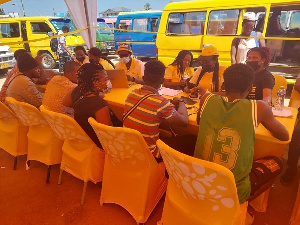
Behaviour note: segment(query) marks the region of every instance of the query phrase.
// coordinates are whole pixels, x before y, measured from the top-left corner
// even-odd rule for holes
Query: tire
[[[48,53],[43,53],[42,55],[41,53],[42,61],[42,66],[46,69],[51,69],[55,68],[56,64],[56,63],[52,56]]]

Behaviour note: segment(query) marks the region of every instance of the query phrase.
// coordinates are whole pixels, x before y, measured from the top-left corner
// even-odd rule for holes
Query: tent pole
[[[87,6],[87,0],[84,0],[85,14],[86,16],[87,26],[89,26],[88,30],[89,36],[90,48],[93,47],[94,47],[94,43],[92,43],[92,38],[91,25],[89,20],[89,16]]]

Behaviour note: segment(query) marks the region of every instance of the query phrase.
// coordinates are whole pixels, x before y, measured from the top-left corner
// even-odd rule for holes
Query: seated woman
[[[214,46],[210,45],[206,47],[202,50],[202,51],[199,58],[200,61],[202,66],[198,68],[191,79],[188,84],[188,88],[185,89],[186,92],[190,92],[189,87],[190,89],[194,88],[195,89],[191,92],[198,92],[201,97],[206,91],[213,92],[220,92],[223,81],[223,74],[226,68],[227,67],[221,66],[219,64],[218,59],[219,55],[218,51]]]
[[[187,86],[187,82],[189,78],[193,76],[194,70],[192,66],[193,58],[193,56],[190,51],[186,50],[183,50],[178,53],[178,55],[172,63],[166,68],[164,78],[164,86],[169,88],[176,89],[180,90],[179,89],[183,90]]]
[[[105,56],[102,54],[101,50],[96,47],[93,47],[89,50],[88,55],[90,63],[98,63],[102,65],[105,70],[113,70],[115,67],[113,63]]]
[[[275,84],[275,80],[272,74],[267,70],[267,66],[270,64],[272,53],[270,48],[266,47],[257,47],[250,49],[247,54],[247,59],[246,64],[250,66],[254,70],[255,78],[253,84],[253,88],[251,92],[249,94],[247,98],[249,99],[262,100],[269,104],[270,105],[272,98],[272,90]]]
[[[88,118],[91,117],[95,119],[100,123],[107,125],[112,125],[111,118],[112,114],[108,106],[108,104],[103,98],[99,96],[99,93],[102,93],[102,90],[107,88],[106,84],[107,76],[106,72],[101,65],[97,64],[93,64],[87,63],[80,67],[77,73],[78,79],[78,86],[63,99],[63,105],[74,108],[74,118],[87,134],[94,142],[99,148],[102,148],[100,143],[92,127],[88,122]]]
[[[74,49],[76,59],[74,61],[80,64],[81,65],[86,64],[84,63],[89,63],[89,57],[87,55],[85,48],[82,46],[76,46]]]

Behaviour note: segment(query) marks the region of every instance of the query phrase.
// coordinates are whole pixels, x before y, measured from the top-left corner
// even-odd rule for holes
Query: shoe
[[[284,185],[290,185],[293,181],[295,178],[297,174],[297,166],[291,166],[286,169],[286,170],[282,175],[280,179],[281,184]]]

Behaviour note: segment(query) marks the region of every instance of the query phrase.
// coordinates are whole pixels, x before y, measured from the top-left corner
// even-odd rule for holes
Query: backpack
[[[58,38],[52,38],[50,41],[50,45],[51,49],[54,53],[57,53],[58,49]]]

